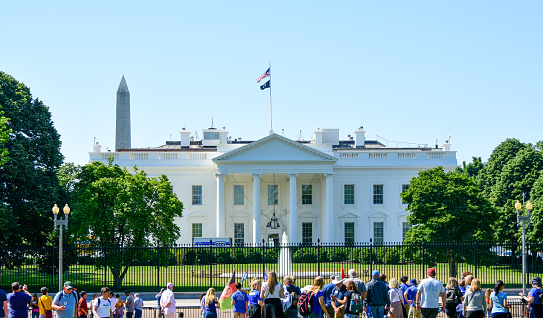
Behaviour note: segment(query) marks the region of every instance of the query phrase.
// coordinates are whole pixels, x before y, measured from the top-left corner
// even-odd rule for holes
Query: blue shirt
[[[234,305],[233,312],[236,313],[241,313],[245,314],[246,312],[246,304],[248,300],[248,297],[246,293],[238,290],[232,295],[232,300],[234,300]]]
[[[465,294],[466,290],[464,287],[460,286],[458,286],[459,290],[463,293],[461,294]]]
[[[410,286],[406,284],[401,284],[399,287],[403,294],[404,293],[408,290]]]
[[[316,316],[319,317],[321,316],[322,310],[321,306],[319,304],[319,297],[324,297],[324,292],[321,290],[319,290],[316,295],[316,297],[313,297],[313,312],[317,314]]]
[[[5,317],[3,307],[3,302],[6,301],[7,301],[7,297],[6,293],[2,290],[0,288],[0,317]]]
[[[327,307],[331,306],[331,295],[333,290],[336,286],[334,284],[330,283],[324,286],[322,290],[324,294],[324,302]]]
[[[507,295],[503,292],[499,292],[497,296],[496,297],[495,292],[491,292],[490,298],[492,301],[492,312],[490,313],[506,313],[507,311],[504,307],[504,299],[507,299]]]
[[[416,295],[418,291],[418,290],[417,286],[412,286],[407,289],[407,300],[412,300],[412,303],[411,301],[410,306],[415,306]]]
[[[258,305],[258,302],[262,300],[260,297],[260,291],[256,290],[254,290],[250,292],[248,296],[249,305]]]
[[[337,299],[342,300],[343,300],[344,294],[347,292],[346,287],[343,283],[341,289],[337,288],[337,286],[335,286],[332,292],[332,295],[336,297]],[[338,308],[341,304],[338,301],[335,301],[335,304]]]
[[[216,308],[216,301],[213,301],[211,302],[207,305],[205,305],[205,295],[202,300],[203,300],[204,308],[204,312],[210,312],[215,314],[217,313]]]
[[[72,318],[75,316],[76,302],[76,297],[74,293],[67,294],[63,291],[56,294],[53,300],[53,304],[60,306],[65,306],[65,310],[57,310],[56,312],[58,318]]]
[[[27,304],[31,301],[32,297],[24,292],[12,292],[7,295],[7,299],[9,306],[8,314],[8,318],[28,318],[28,309]],[[2,310],[3,312],[3,307]]]
[[[539,298],[538,295],[540,293],[538,289],[539,288],[532,288],[529,293],[528,296],[534,297],[534,300],[532,304],[540,304]]]

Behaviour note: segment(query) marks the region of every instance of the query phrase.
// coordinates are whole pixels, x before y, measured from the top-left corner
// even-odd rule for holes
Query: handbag
[[[38,301],[38,306],[39,308],[39,303],[41,302],[44,309],[46,318],[53,318],[53,315],[52,310],[46,310],[45,307],[41,301],[41,296]]]

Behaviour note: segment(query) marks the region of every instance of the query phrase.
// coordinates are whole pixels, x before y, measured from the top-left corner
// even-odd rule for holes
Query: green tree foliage
[[[466,164],[465,160],[463,163],[463,167],[459,167],[457,168],[457,172],[463,173],[470,177],[474,177],[474,178],[478,177],[481,171],[484,167],[484,165],[481,157],[472,157],[473,161],[468,164]]]
[[[4,72],[0,72],[0,107],[9,121],[2,119],[0,122],[10,130],[9,138],[2,148],[8,149],[10,160],[0,167],[0,201],[3,205],[0,209],[0,217],[3,221],[0,226],[0,246],[7,246],[28,245],[45,246],[50,239],[53,227],[51,208],[56,201],[60,190],[58,185],[57,172],[64,158],[60,152],[60,136],[54,127],[49,109],[42,101],[32,98],[29,88]],[[2,253],[0,248],[0,258]]]
[[[522,193],[529,195],[535,182],[540,176],[543,169],[543,158],[542,153],[529,145],[521,148],[517,153],[515,157],[508,161],[503,168],[496,183],[492,188],[490,198],[492,203],[496,208],[499,216],[496,225],[495,234],[495,238],[501,241],[510,242],[516,241],[520,238],[521,232],[516,223],[516,213],[514,207],[515,202],[522,199]]]
[[[73,191],[71,196],[72,211],[70,231],[78,239],[81,246],[98,247],[120,247],[125,251],[106,255],[103,265],[109,267],[114,277],[114,288],[122,288],[122,282],[134,256],[129,248],[156,245],[173,245],[180,234],[180,229],[174,222],[174,218],[182,216],[183,205],[172,190],[171,184],[164,174],[157,179],[148,177],[144,171],[139,171],[135,167],[135,173],[131,174],[125,169],[113,164],[111,157],[108,165],[99,162],[95,162],[83,166],[75,176],[62,180],[72,180],[64,184],[73,183]]]
[[[7,126],[8,118],[7,118],[1,115],[5,114],[1,111],[0,112],[0,166],[4,164],[9,160],[8,155],[9,152],[7,148],[6,149],[6,144],[9,140],[9,134],[11,133],[11,129],[8,129]]]
[[[543,171],[541,171],[538,178],[534,183],[530,193],[530,197],[532,201],[533,205],[533,210],[531,216],[531,223],[528,229],[527,234],[527,240],[530,242],[543,243]]]
[[[401,194],[402,199],[408,203],[408,210],[412,213],[408,217],[408,223],[416,225],[407,232],[405,241],[409,243],[436,242],[472,242],[476,240],[489,240],[492,236],[492,229],[487,225],[492,223],[494,219],[494,211],[490,203],[481,193],[474,179],[458,172],[451,172],[445,173],[441,166],[433,169],[421,171],[418,176],[412,179],[408,190]],[[435,254],[433,258],[446,257],[449,263],[451,276],[456,276],[457,263],[462,257],[462,251],[450,249],[442,251],[443,255]]]

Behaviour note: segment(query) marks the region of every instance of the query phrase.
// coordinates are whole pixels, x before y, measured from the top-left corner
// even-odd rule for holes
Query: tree
[[[536,150],[533,146],[529,145],[519,150],[515,157],[507,162],[499,176],[497,182],[491,189],[490,199],[492,203],[496,208],[498,212],[498,218],[495,229],[495,239],[507,242],[516,242],[520,237],[522,232],[516,223],[516,215],[514,207],[515,202],[522,199],[522,193],[530,195],[533,185],[540,176],[543,166],[543,157],[541,152]]]
[[[99,162],[93,162],[82,167],[80,172],[70,180],[75,180],[73,192],[71,196],[73,211],[70,230],[80,241],[85,241],[86,245],[94,247],[111,247],[120,248],[120,252],[109,254],[106,265],[110,268],[114,278],[114,288],[118,289],[122,288],[122,282],[136,254],[126,248],[156,245],[165,246],[174,244],[180,234],[180,229],[174,222],[174,218],[182,216],[183,206],[175,194],[167,177],[163,175],[157,179],[148,177],[144,171],[140,171],[134,166],[135,173],[131,174],[125,169],[113,164],[113,160],[111,156],[107,165]]]
[[[53,125],[49,109],[42,101],[32,98],[29,88],[4,72],[0,72],[0,107],[8,121],[1,119],[2,124],[10,130],[9,139],[3,146],[9,153],[10,160],[0,167],[0,201],[2,205],[0,213],[3,220],[10,220],[1,225],[0,245],[5,246],[29,245],[38,246],[44,246],[50,241],[53,231],[52,213],[50,209],[57,200],[60,189],[58,185],[57,172],[64,158],[60,152],[60,136]],[[5,131],[2,127],[2,134],[5,138]],[[0,248],[0,258],[2,253]]]
[[[468,164],[466,164],[465,160],[463,163],[463,167],[458,167],[456,172],[460,172],[465,174],[470,177],[478,177],[481,171],[483,170],[484,166],[483,162],[481,157],[472,157],[473,161]]]
[[[532,201],[533,205],[533,210],[531,216],[531,221],[530,226],[527,230],[527,241],[540,244],[543,243],[543,171],[541,171],[538,178],[534,183],[530,193],[530,197]]]
[[[7,158],[9,152],[5,145],[9,140],[9,134],[11,133],[11,129],[7,129],[6,123],[7,125],[8,119],[5,117],[1,115],[5,114],[1,111],[0,112],[0,166],[6,163],[9,159],[8,156]]]
[[[472,242],[476,240],[489,240],[492,236],[492,229],[487,225],[492,223],[494,216],[494,211],[489,201],[483,197],[474,179],[458,172],[451,172],[445,173],[441,166],[433,169],[421,171],[418,175],[411,180],[409,189],[401,194],[402,199],[409,204],[407,209],[412,213],[408,216],[408,223],[416,225],[407,232],[405,241],[409,243],[434,242]],[[457,264],[462,256],[462,251],[451,249],[443,251],[449,263],[449,275],[456,278],[457,270]],[[438,258],[441,255],[433,255]],[[485,220],[484,224],[481,220]]]

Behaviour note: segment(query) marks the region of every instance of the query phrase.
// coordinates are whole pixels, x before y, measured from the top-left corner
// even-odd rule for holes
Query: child
[[[492,292],[492,290],[488,288],[485,293],[485,299],[487,303],[487,308],[486,317],[489,318],[491,317],[491,313],[492,307],[488,305],[491,303],[490,296]]]
[[[36,293],[35,292],[32,296],[32,299],[30,303],[30,307],[32,312],[32,318],[39,318],[40,312],[38,301],[38,297]]]
[[[124,303],[122,299],[120,298],[120,294],[116,294],[115,298],[116,298],[115,310],[114,315],[115,318],[122,318],[124,315]]]
[[[249,312],[249,318],[261,318],[261,308],[263,304],[263,300],[260,298],[261,282],[256,279],[251,282],[251,290],[248,297],[249,307],[248,314]]]
[[[241,291],[241,283],[237,282],[236,281],[235,286],[237,290],[232,296],[232,305],[234,306],[233,310],[234,314],[234,317],[239,318],[243,316],[247,315],[248,309],[248,299],[247,294]]]

